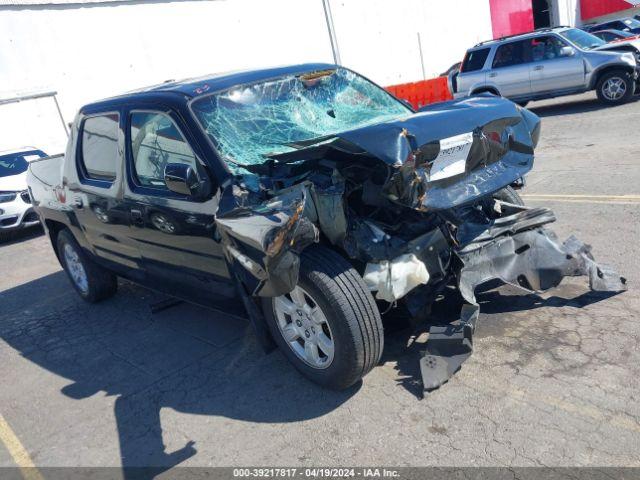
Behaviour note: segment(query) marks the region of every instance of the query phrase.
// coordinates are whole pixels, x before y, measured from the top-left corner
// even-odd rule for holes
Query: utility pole
[[[328,32],[330,40],[334,62],[337,66],[341,64],[341,60],[334,26],[332,13],[331,11],[330,0],[322,0]]]
[[[421,37],[420,32],[417,32],[417,37],[419,52],[421,69],[422,69],[423,80],[426,80],[426,76],[422,46]]]

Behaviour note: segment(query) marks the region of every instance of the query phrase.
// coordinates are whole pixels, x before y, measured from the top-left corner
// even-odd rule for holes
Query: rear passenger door
[[[534,94],[541,94],[567,90],[579,90],[585,86],[585,69],[581,53],[573,48],[574,55],[563,55],[562,48],[571,46],[556,35],[547,35],[531,39],[532,62],[531,67],[531,86]]]
[[[487,77],[487,84],[495,83],[498,88],[502,96],[509,98],[517,98],[528,97],[531,93],[530,71],[531,53],[530,46],[532,41],[528,40],[518,40],[504,43],[497,47],[492,63],[492,68]]]
[[[89,243],[98,259],[119,273],[140,279],[142,274],[139,251],[129,238],[129,216],[122,202],[123,162],[123,152],[124,138],[121,126],[121,111],[116,110],[106,112],[89,114],[81,119],[79,125],[76,155],[76,165],[79,183],[68,182],[69,194],[68,202],[78,220],[77,225],[72,221],[72,228],[80,228],[84,237]]]
[[[142,109],[128,111],[126,128],[127,162],[127,187],[125,196],[131,220],[131,237],[138,246],[149,281],[157,288],[199,303],[215,304],[218,297],[235,295],[217,235],[214,215],[217,210],[217,198],[212,193],[211,198],[201,201],[170,191],[164,182],[164,169],[168,163],[182,163],[190,165],[201,176],[212,176],[197,155],[187,126],[177,114],[169,110],[155,110]]]

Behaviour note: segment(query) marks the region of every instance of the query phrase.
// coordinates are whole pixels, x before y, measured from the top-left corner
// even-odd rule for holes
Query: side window
[[[560,57],[561,50],[566,44],[556,36],[550,35],[552,36],[544,36],[531,39],[531,44],[532,60],[536,62],[555,59]]]
[[[507,43],[498,47],[493,63],[493,68],[501,68],[523,64],[531,61],[531,53],[530,49],[531,43],[531,39],[527,40],[524,40]]]
[[[118,147],[119,115],[116,113],[110,113],[86,118],[83,124],[81,145],[82,149],[82,161],[87,178],[112,182],[116,177],[116,166],[119,155]]]
[[[167,190],[164,180],[164,174],[165,166],[170,163],[182,163],[190,165],[197,171],[197,160],[190,146],[171,118],[165,114],[156,112],[132,112],[131,117],[131,148],[133,160],[133,168],[138,184],[142,186]]]
[[[462,72],[471,72],[481,70],[484,66],[490,51],[490,48],[486,48],[484,49],[467,52],[464,60],[460,70]]]

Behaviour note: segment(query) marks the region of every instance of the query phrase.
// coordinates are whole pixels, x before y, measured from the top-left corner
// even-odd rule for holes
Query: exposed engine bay
[[[445,327],[431,327],[421,368],[425,390],[436,389],[448,380],[472,351],[472,341],[480,310],[474,294],[478,286],[497,280],[534,293],[555,287],[567,276],[588,276],[591,289],[601,291],[625,291],[625,280],[612,270],[595,262],[587,245],[572,237],[563,243],[546,227],[556,219],[549,209],[526,207],[505,199],[501,192],[531,170],[540,132],[540,118],[508,101],[486,95],[429,107],[418,113],[392,118],[340,132],[287,143],[285,151],[263,153],[263,161],[243,165],[235,181],[222,185],[217,219],[228,262],[243,288],[245,303],[253,317],[261,316],[253,298],[282,296],[293,289],[298,281],[299,255],[306,247],[318,241],[336,250],[353,264],[382,308],[390,309],[402,303],[412,315],[420,316],[446,286],[455,284],[465,301],[458,320]]]

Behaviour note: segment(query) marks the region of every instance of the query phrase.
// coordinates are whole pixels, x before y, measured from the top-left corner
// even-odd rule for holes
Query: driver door
[[[125,197],[131,220],[131,237],[139,249],[144,267],[152,287],[203,304],[215,304],[218,298],[235,295],[216,230],[215,215],[218,203],[216,195],[203,201],[170,191],[164,181],[164,169],[169,164],[181,163],[190,165],[201,176],[211,176],[205,165],[198,157],[192,145],[188,131],[178,115],[170,111],[140,110],[130,110],[126,125],[127,168],[128,188]]]
[[[533,60],[531,67],[531,85],[533,94],[585,88],[585,68],[581,53],[572,47],[573,55],[567,55],[568,51],[562,49],[569,46],[566,42],[556,35],[547,35],[531,39],[531,48]]]

